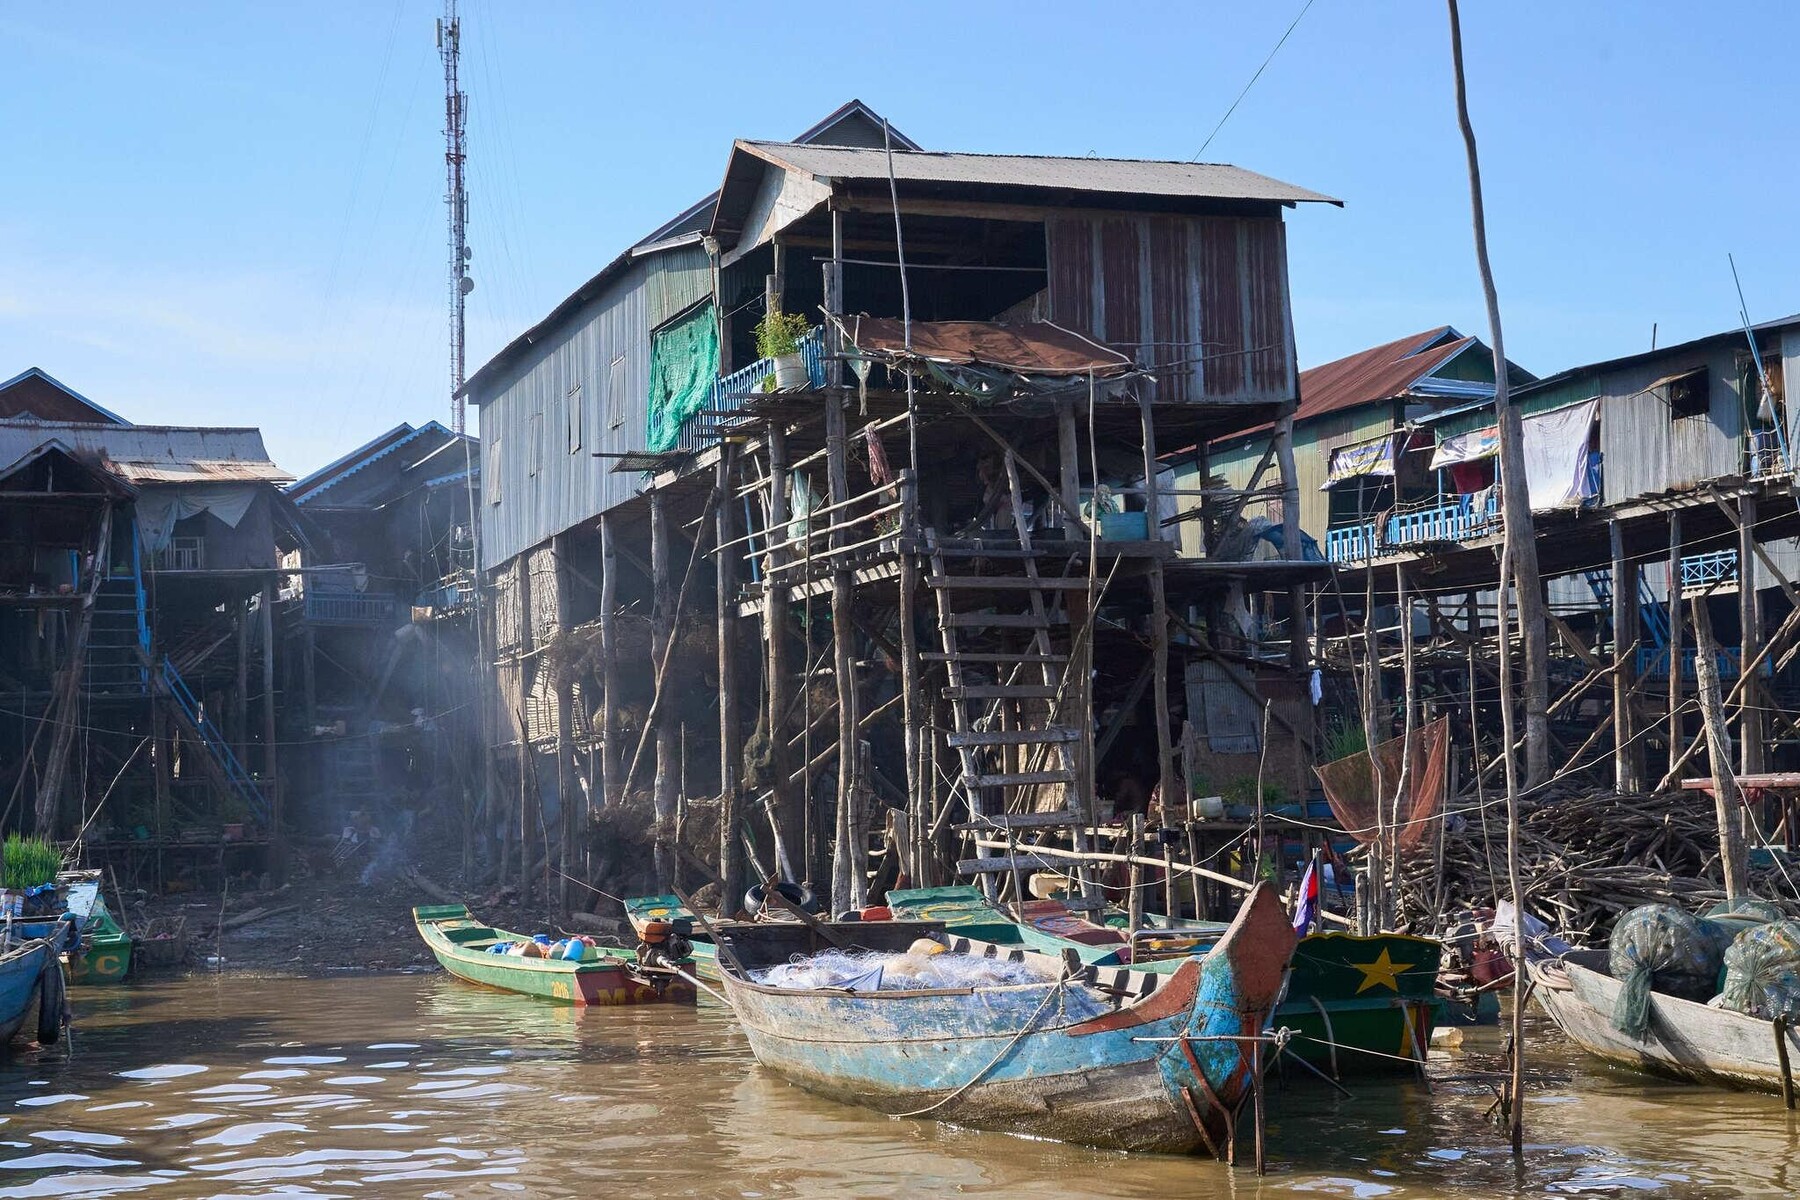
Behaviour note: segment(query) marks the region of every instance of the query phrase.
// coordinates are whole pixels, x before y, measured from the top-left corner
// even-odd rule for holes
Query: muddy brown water
[[[638,1196],[1476,1197],[1568,1194],[1697,1197],[1794,1194],[1800,1187],[1800,1124],[1773,1098],[1660,1084],[1591,1065],[1537,1025],[1527,1153],[1519,1170],[1483,1113],[1491,1097],[1475,1073],[1493,1066],[1491,1033],[1433,1057],[1431,1095],[1414,1081],[1353,1082],[1354,1101],[1292,1078],[1270,1095],[1270,1176],[1199,1160],[1119,1155],[877,1115],[810,1096],[760,1069],[722,1007],[574,1011],[473,988],[437,973],[304,979],[199,978],[75,993],[80,1025],[72,1052],[27,1050],[0,1062],[0,1197],[377,1196],[381,1197]]]

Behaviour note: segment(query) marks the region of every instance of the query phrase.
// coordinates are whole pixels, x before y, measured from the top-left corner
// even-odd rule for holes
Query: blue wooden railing
[[[707,410],[684,421],[677,447],[685,451],[697,451],[715,443],[719,438],[709,432],[721,418],[740,409],[746,398],[762,392],[765,381],[775,373],[774,359],[762,358],[714,382]],[[812,387],[825,386],[825,347],[822,327],[815,327],[800,339],[799,348]]]
[[[305,615],[308,620],[318,624],[353,625],[383,625],[393,623],[396,611],[395,597],[388,594],[370,594],[351,592],[326,592],[308,591],[305,597]]]
[[[1637,654],[1637,671],[1641,676],[1667,677],[1669,672],[1669,657],[1668,646],[1659,648],[1640,647]],[[1720,647],[1716,656],[1716,665],[1721,679],[1736,679],[1740,673],[1741,651],[1739,647]],[[1681,658],[1681,674],[1684,679],[1692,680],[1697,678],[1696,666],[1698,653],[1694,646],[1683,647]],[[1773,662],[1766,657],[1758,667],[1757,674],[1768,677],[1773,675]]]
[[[161,683],[199,732],[207,750],[224,771],[233,791],[251,812],[267,823],[270,819],[270,809],[254,779],[245,768],[219,730],[197,700],[170,659],[165,656],[160,663],[159,672]]]

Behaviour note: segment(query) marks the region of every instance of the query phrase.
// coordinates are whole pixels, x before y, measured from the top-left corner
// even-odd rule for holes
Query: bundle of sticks
[[[1725,899],[1713,809],[1706,797],[1689,792],[1655,796],[1566,792],[1535,797],[1522,808],[1520,829],[1521,873],[1528,909],[1576,944],[1600,944],[1619,915],[1642,904],[1668,903],[1699,912]],[[1424,930],[1440,927],[1447,915],[1464,909],[1488,907],[1508,895],[1504,808],[1489,795],[1485,808],[1470,796],[1453,803],[1443,832],[1440,881],[1437,848],[1429,841],[1409,854],[1402,870],[1399,909],[1402,927]],[[1778,867],[1752,871],[1752,891],[1761,898],[1793,899],[1795,890]]]

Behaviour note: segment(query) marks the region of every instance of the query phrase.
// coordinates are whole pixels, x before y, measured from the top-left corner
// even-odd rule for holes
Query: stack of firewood
[[[1716,822],[1709,797],[1691,792],[1655,796],[1565,793],[1536,796],[1525,803],[1520,827],[1521,875],[1528,909],[1574,943],[1598,944],[1621,913],[1643,904],[1668,902],[1698,913],[1723,900]],[[1487,907],[1510,895],[1507,871],[1504,801],[1490,794],[1480,801],[1468,796],[1453,804],[1442,842],[1442,880],[1437,875],[1437,847],[1429,842],[1406,855],[1399,901],[1401,923],[1409,928],[1432,929],[1457,910]],[[1752,871],[1752,891],[1761,898],[1792,899],[1797,892],[1778,867]]]

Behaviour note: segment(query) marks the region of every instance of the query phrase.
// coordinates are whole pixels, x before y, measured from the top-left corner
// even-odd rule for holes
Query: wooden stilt
[[[737,899],[744,890],[741,872],[740,825],[740,777],[742,746],[738,690],[735,601],[738,588],[739,550],[731,544],[736,540],[735,506],[730,500],[735,488],[735,447],[722,445],[716,471],[717,506],[716,513],[715,572],[719,705],[719,873],[721,881],[720,913],[727,916],[736,911]]]
[[[1755,497],[1746,496],[1739,500],[1737,516],[1739,540],[1738,552],[1740,643],[1738,664],[1746,670],[1760,649],[1762,637],[1762,618],[1757,581],[1758,576],[1756,520],[1757,504]],[[1765,693],[1755,672],[1751,672],[1737,715],[1739,728],[1740,771],[1746,775],[1765,772],[1767,762]]]
[[[569,671],[558,671],[554,677],[559,828],[559,837],[556,852],[558,909],[565,914],[569,911],[569,884],[574,862],[572,849],[583,826],[577,818],[570,772],[566,768],[573,753],[574,715],[573,680]],[[568,561],[572,551],[569,538],[565,532],[552,539],[552,558],[555,584],[556,630],[559,640],[566,637],[571,626],[573,584]]]
[[[1745,895],[1748,867],[1742,820],[1743,802],[1733,770],[1729,730],[1722,700],[1717,661],[1718,647],[1714,639],[1705,596],[1697,596],[1690,600],[1695,632],[1697,686],[1706,738],[1719,836],[1723,880],[1728,900]]]
[[[1683,666],[1682,547],[1681,513],[1676,510],[1669,512],[1667,578],[1668,641],[1667,732],[1668,762],[1673,764],[1682,756],[1685,740],[1683,730],[1682,704],[1684,688]]]
[[[260,629],[262,660],[262,684],[263,790],[270,808],[271,863],[278,877],[285,871],[284,853],[285,848],[282,780],[279,771],[275,674],[275,638],[274,615],[278,578],[269,574],[263,581],[260,599]]]
[[[601,563],[599,626],[601,665],[600,744],[600,801],[603,806],[620,803],[618,773],[620,753],[616,714],[617,693],[616,594],[618,567],[612,519],[604,512],[599,519]]]
[[[1611,623],[1613,631],[1613,668],[1612,672],[1614,763],[1615,789],[1622,793],[1635,793],[1642,789],[1644,781],[1643,752],[1635,734],[1632,700],[1637,676],[1636,648],[1641,638],[1638,565],[1625,556],[1621,525],[1615,519],[1609,526],[1611,553]]]
[[[767,446],[770,463],[768,506],[768,550],[764,573],[763,633],[766,652],[765,679],[767,736],[778,861],[783,856],[782,843],[804,827],[803,799],[810,785],[804,780],[797,792],[789,780],[790,764],[787,744],[788,714],[793,697],[791,671],[788,662],[787,614],[788,592],[783,571],[788,555],[778,545],[787,538],[789,519],[787,487],[789,482],[784,425],[776,420],[767,431]],[[804,872],[805,843],[801,845],[802,862],[788,862],[787,870]]]
[[[927,781],[922,765],[923,717],[920,692],[920,667],[916,605],[920,574],[916,556],[903,550],[900,563],[898,620],[899,624],[903,736],[905,759],[908,821],[906,825],[905,870],[914,886],[929,886],[924,880],[928,862],[923,838],[930,825],[927,796]],[[919,535],[915,472],[908,468],[898,476],[902,505],[900,512],[900,537],[903,545],[912,543]]]
[[[518,801],[512,824],[516,831],[517,881],[521,900],[529,900],[532,883],[532,823],[530,819],[529,782],[533,764],[529,732],[528,700],[530,675],[535,659],[529,653],[536,647],[532,615],[530,565],[531,552],[527,551],[514,559],[514,574],[516,605],[515,654],[518,658],[514,678],[514,694],[507,698],[517,735]]]
[[[1159,793],[1162,810],[1158,823],[1167,825],[1185,798],[1185,782],[1180,779],[1174,760],[1168,681],[1170,644],[1164,573],[1161,558],[1152,558],[1148,575],[1150,598],[1150,637],[1153,661],[1152,687],[1158,766]],[[1139,400],[1143,460],[1147,534],[1151,542],[1162,541],[1155,424],[1152,406],[1147,395]]]
[[[667,891],[674,881],[675,864],[672,839],[675,816],[678,769],[678,732],[676,722],[658,721],[655,733],[655,758],[652,794],[655,818],[654,869],[659,890]],[[663,662],[674,633],[674,603],[672,593],[667,500],[658,490],[649,494],[653,605],[651,628],[653,658],[658,665]]]

